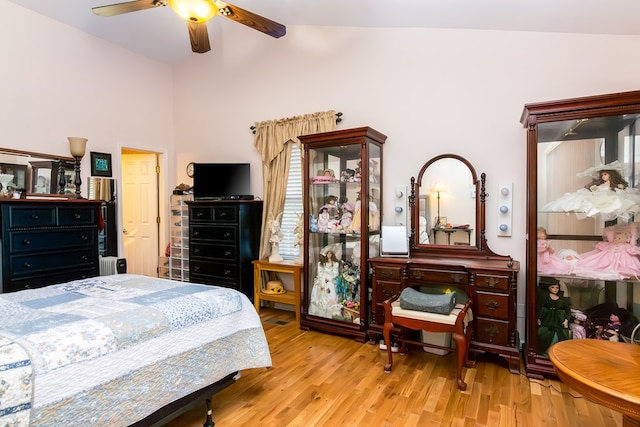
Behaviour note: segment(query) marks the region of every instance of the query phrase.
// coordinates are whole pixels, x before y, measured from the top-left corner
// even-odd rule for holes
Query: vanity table
[[[369,258],[369,264],[372,272],[371,283],[371,317],[368,330],[370,339],[377,341],[381,334],[384,321],[384,311],[383,302],[410,286],[446,285],[457,288],[466,293],[473,301],[471,308],[476,322],[469,351],[472,357],[485,352],[499,355],[506,360],[512,373],[520,373],[519,335],[516,326],[516,303],[517,275],[521,265],[510,257],[496,254],[489,249],[485,237],[485,183],[486,177],[484,173],[478,178],[472,165],[465,159],[457,155],[447,154],[432,159],[422,167],[417,177],[411,179],[411,192],[409,199],[411,213],[410,254],[409,258],[381,257]],[[432,228],[428,225],[429,218],[435,218],[435,210],[436,196],[429,193],[429,189],[433,187],[436,176],[439,181],[447,180],[450,209],[460,212],[469,212],[469,218],[458,218],[469,224],[467,245],[443,245],[421,242],[420,234]],[[470,199],[468,193],[474,189],[477,198]],[[400,334],[401,330],[394,330],[393,334]]]

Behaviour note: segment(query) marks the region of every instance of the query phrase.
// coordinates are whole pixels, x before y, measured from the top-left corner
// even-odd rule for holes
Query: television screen
[[[193,191],[195,199],[235,199],[251,195],[250,172],[250,163],[195,163],[193,179],[194,185]]]

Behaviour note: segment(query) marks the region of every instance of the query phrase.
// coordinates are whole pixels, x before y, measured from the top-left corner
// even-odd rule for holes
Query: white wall
[[[137,55],[4,0],[0,0],[0,129],[0,146],[70,156],[66,136],[81,136],[89,139],[82,167],[84,184],[89,173],[89,151],[113,153],[114,174],[119,175],[119,145],[173,152],[173,101],[172,70],[167,66]],[[170,174],[176,173],[172,162]]]
[[[424,162],[436,155],[449,152],[464,156],[488,179],[487,236],[492,249],[523,262],[520,280],[520,302],[524,302],[525,210],[525,132],[518,120],[524,103],[639,89],[640,61],[636,54],[640,37],[433,29],[385,29],[288,26],[285,38],[273,39],[241,25],[210,26],[212,52],[202,55],[192,55],[172,70],[161,64],[141,57],[5,1],[0,1],[0,56],[3,66],[0,72],[0,146],[63,154],[69,152],[65,137],[73,135],[89,137],[89,150],[115,153],[119,145],[166,149],[175,162],[169,162],[169,189],[181,182],[191,183],[183,169],[189,161],[250,161],[253,165],[252,187],[255,195],[262,195],[259,157],[249,128],[254,122],[332,109],[345,113],[338,129],[370,125],[389,136],[384,151],[384,216],[393,220],[393,187],[406,185]],[[496,237],[498,182],[514,182],[513,237]]]
[[[259,169],[259,160],[248,128],[253,122],[331,109],[344,112],[344,119],[338,129],[370,125],[388,136],[384,151],[384,216],[393,222],[393,193],[395,185],[409,185],[409,180],[430,157],[447,152],[462,155],[474,164],[478,173],[487,172],[487,235],[490,247],[497,253],[509,254],[523,263],[519,278],[519,302],[524,304],[526,171],[525,130],[518,121],[524,104],[565,98],[639,89],[640,59],[634,53],[640,45],[640,37],[434,29],[400,29],[288,27],[285,38],[272,40],[239,26],[225,26],[224,33],[215,33],[216,44],[209,55],[191,57],[176,69],[176,132],[178,171],[192,158],[224,161],[249,160]],[[497,188],[499,182],[513,182],[513,237],[497,237]],[[259,177],[254,175],[253,186],[255,194],[262,194]],[[190,120],[199,116],[196,127]]]

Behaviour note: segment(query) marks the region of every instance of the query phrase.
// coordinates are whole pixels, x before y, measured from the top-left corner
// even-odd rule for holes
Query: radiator
[[[100,257],[99,269],[101,277],[102,276],[126,273],[127,268],[126,263],[126,258],[120,258],[112,256],[106,257]]]

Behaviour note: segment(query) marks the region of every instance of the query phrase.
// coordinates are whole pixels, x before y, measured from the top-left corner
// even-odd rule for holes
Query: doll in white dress
[[[609,164],[588,169],[577,176],[594,176],[593,180],[583,188],[571,193],[566,193],[558,199],[546,204],[542,208],[542,212],[574,212],[579,219],[600,216],[605,222],[619,218],[627,219],[633,214],[640,213],[640,191],[634,188],[629,188],[628,182],[621,175],[622,165],[616,161]]]
[[[340,252],[336,245],[328,245],[321,250],[320,259],[317,265],[316,275],[313,282],[310,298],[309,314],[330,318],[341,315],[341,310],[342,306],[338,300],[338,296],[336,290],[336,280],[341,273],[340,268],[340,261],[338,255]]]

